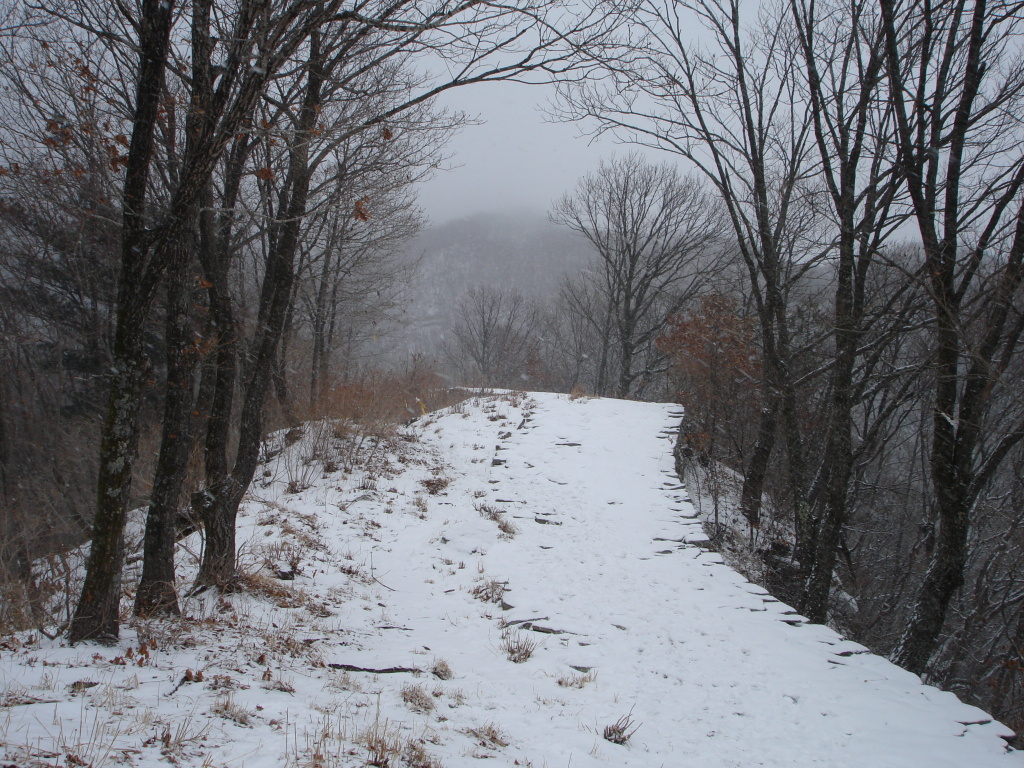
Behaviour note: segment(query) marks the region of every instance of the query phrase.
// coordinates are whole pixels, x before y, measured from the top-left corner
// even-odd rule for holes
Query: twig
[[[371,553],[370,561],[371,579],[375,582],[384,587],[390,591],[396,591],[395,589],[390,587],[377,579],[373,573],[374,568]]]

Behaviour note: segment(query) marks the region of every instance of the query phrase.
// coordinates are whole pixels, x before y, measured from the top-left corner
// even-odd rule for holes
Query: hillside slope
[[[249,589],[242,593],[188,597],[181,622],[143,622],[127,630],[117,650],[24,638],[6,641],[0,664],[0,755],[19,768],[42,765],[336,766],[473,766],[595,766],[907,768],[978,768],[1024,766],[1022,753],[1006,753],[1002,725],[820,626],[810,625],[694,543],[704,538],[686,494],[672,473],[671,437],[679,418],[672,406],[533,394],[479,398],[421,419],[402,434],[363,440],[340,429],[313,425],[291,446],[282,435],[240,520],[241,554]],[[179,551],[183,588],[194,571],[199,542],[191,539]],[[617,723],[629,738],[614,744]]]

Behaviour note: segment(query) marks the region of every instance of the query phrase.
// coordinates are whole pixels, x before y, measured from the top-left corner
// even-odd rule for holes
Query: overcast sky
[[[540,107],[553,92],[553,88],[512,83],[491,83],[457,89],[445,94],[443,104],[481,118],[485,124],[465,127],[452,141],[450,148],[454,170],[439,173],[419,189],[419,202],[434,225],[479,212],[522,211],[544,216],[555,199],[573,188],[578,178],[596,168],[600,158],[629,150],[607,139],[591,144],[575,125],[546,122]]]

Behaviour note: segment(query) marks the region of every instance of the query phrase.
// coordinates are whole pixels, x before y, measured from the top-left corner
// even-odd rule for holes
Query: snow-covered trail
[[[727,766],[980,766],[1024,763],[1004,754],[1003,729],[984,714],[819,626],[804,624],[788,609],[723,565],[718,555],[682,542],[704,537],[674,473],[669,441],[679,421],[671,406],[604,400],[576,402],[557,396],[533,395],[534,406],[516,428],[502,430],[491,462],[483,462],[486,495],[479,500],[507,511],[522,532],[511,541],[491,546],[481,560],[487,572],[508,580],[506,623],[543,617],[534,623],[566,634],[550,635],[540,651],[506,683],[517,692],[497,691],[492,703],[511,732],[529,733],[551,765],[586,765],[593,761],[620,765]],[[595,668],[597,680],[586,694],[569,689],[552,696],[541,683],[569,667]],[[629,713],[640,726],[626,748],[600,739],[602,727]],[[542,712],[522,712],[520,700],[530,693],[551,698]],[[452,460],[468,455],[449,443]],[[471,475],[465,464],[455,474]]]
[[[126,625],[120,646],[113,649],[28,638],[0,641],[0,762],[26,768],[58,765],[283,768],[353,768],[375,764],[371,747],[378,736],[396,745],[387,768],[460,768],[472,766],[691,768],[1023,768],[1024,752],[1006,753],[1003,726],[823,627],[808,624],[695,543],[705,537],[674,471],[670,447],[679,417],[673,406],[533,393],[482,398],[422,418],[375,457],[372,471],[325,460],[326,443],[315,430],[268,462],[239,517],[240,560],[258,588],[248,592],[183,599],[184,620]],[[179,549],[180,594],[194,574],[199,543],[194,537]],[[606,741],[603,730],[626,717],[637,729],[625,745]],[[538,644],[529,659],[513,664],[502,647],[508,641]],[[442,660],[453,674],[433,675]],[[478,599],[489,587],[497,601]]]

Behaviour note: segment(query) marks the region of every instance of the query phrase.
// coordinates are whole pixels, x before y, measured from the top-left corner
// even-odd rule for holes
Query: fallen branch
[[[326,665],[333,669],[356,672],[362,672],[378,674],[405,673],[420,674],[424,671],[418,668],[406,667],[371,668],[361,667],[348,664],[330,663]]]
[[[531,623],[535,621],[546,620],[550,620],[550,618],[546,616],[542,617],[537,617],[533,618],[516,620],[508,621],[503,622],[503,627],[508,627],[521,624],[527,623]]]

